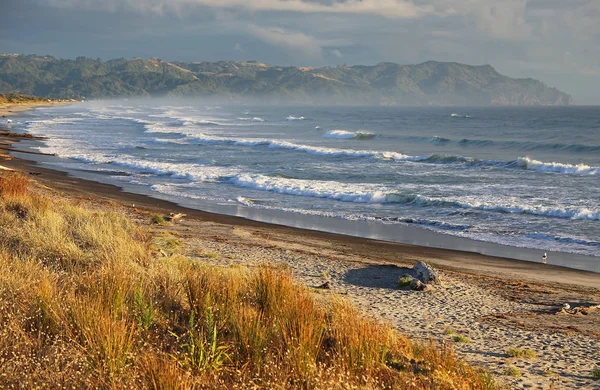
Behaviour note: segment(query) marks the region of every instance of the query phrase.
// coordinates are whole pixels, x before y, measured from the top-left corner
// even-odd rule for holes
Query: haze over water
[[[410,225],[455,236],[519,247],[600,256],[600,110],[596,107],[534,107],[448,108],[209,106],[187,102],[183,105],[155,103],[98,102],[35,110],[34,117],[20,120],[13,127],[50,138],[37,148],[44,153],[56,153],[59,158],[44,161],[54,168],[95,172],[94,179],[133,188],[197,208],[237,205],[257,210],[280,210],[292,220],[302,214],[328,217],[341,222],[363,220],[385,225]]]

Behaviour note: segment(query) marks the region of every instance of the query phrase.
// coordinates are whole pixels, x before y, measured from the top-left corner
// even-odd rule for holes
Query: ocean
[[[57,155],[40,159],[41,164],[79,176],[124,187],[128,190],[170,200],[189,207],[291,225],[404,242],[443,247],[450,241],[454,249],[475,250],[470,245],[498,244],[508,248],[530,248],[517,257],[536,261],[546,251],[552,261],[552,252],[593,257],[600,268],[600,107],[543,107],[435,108],[214,105],[192,101],[147,100],[143,101],[99,101],[67,106],[39,108],[11,123],[11,129],[48,137],[45,141],[26,142],[19,146]]]

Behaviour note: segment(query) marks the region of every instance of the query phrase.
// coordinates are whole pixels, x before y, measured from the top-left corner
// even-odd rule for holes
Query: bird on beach
[[[545,265],[546,263],[547,257],[547,253],[544,253],[542,257],[542,261]]]

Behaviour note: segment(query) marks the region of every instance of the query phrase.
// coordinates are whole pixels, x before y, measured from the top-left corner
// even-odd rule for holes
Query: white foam
[[[323,136],[325,138],[333,138],[346,139],[350,139],[355,138],[355,133],[353,132],[342,130],[331,130],[326,132]]]
[[[281,141],[272,139],[254,138],[245,139],[241,138],[221,137],[202,134],[188,135],[188,139],[193,142],[201,144],[227,144],[243,146],[258,146],[263,145],[275,149],[282,149],[298,151],[316,155],[333,156],[364,157],[370,157],[389,160],[402,161],[420,161],[425,160],[431,156],[411,156],[402,154],[397,152],[385,151],[365,150],[343,149],[298,144],[288,141]],[[157,139],[156,142],[169,142],[172,140],[165,140]]]
[[[345,139],[364,139],[371,138],[375,136],[375,134],[360,131],[354,132],[343,130],[331,130],[326,132],[323,136],[324,138]]]
[[[468,201],[447,199],[442,201],[462,208],[489,211],[512,214],[525,214],[557,218],[561,218],[579,220],[600,220],[600,209],[591,209],[586,207],[576,208],[563,208],[549,207],[538,205],[526,205],[515,202],[508,203],[477,201]]]
[[[238,196],[236,199],[236,201],[246,206],[250,207],[254,205],[254,202],[250,199],[246,198],[242,196]]]
[[[177,184],[166,183],[162,184],[155,184],[150,187],[152,190],[163,194],[183,198],[187,198],[201,200],[221,202],[227,202],[228,199],[216,197],[204,196],[198,195],[190,192],[188,188],[193,185],[196,185],[192,183],[188,184]]]
[[[451,116],[451,117],[460,118],[472,118],[468,115],[465,115],[456,113],[452,113]]]
[[[333,181],[306,180],[276,177],[272,177],[260,174],[252,174],[246,173],[235,176],[229,180],[234,184],[243,187],[283,194],[333,199],[347,202],[366,203],[390,203],[395,201],[387,198],[393,194],[386,193],[385,189],[377,185],[359,184],[351,184]]]
[[[305,117],[302,116],[298,117],[293,116],[290,116],[286,117],[286,120],[289,121],[294,121],[305,120]]]
[[[600,175],[600,167],[595,167],[582,164],[566,164],[554,162],[544,162],[528,158],[529,157],[522,157],[517,160],[520,166],[526,169],[552,173],[574,174],[585,175]]]
[[[346,183],[331,181],[305,180],[266,176],[261,174],[242,174],[229,179],[236,185],[260,190],[292,195],[332,199],[346,202],[367,203],[387,203],[410,204],[422,206],[433,206],[452,207],[513,214],[526,214],[547,217],[581,220],[600,220],[600,209],[547,207],[539,205],[527,205],[516,202],[509,203],[504,200],[500,200],[488,202],[448,197],[431,197],[414,194],[401,194],[396,188],[372,184]]]
[[[258,117],[239,117],[236,119],[243,121],[261,122],[265,122],[265,119]]]

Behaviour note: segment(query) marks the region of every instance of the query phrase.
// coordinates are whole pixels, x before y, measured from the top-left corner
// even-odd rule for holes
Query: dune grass
[[[463,335],[456,335],[452,338],[454,342],[459,343],[470,343],[471,341],[469,338]]]
[[[509,348],[506,352],[506,353],[509,357],[525,359],[532,359],[537,357],[536,352],[528,348]]]
[[[0,388],[147,388],[162,389],[229,388],[319,389],[382,388],[415,389],[492,389],[496,386],[490,375],[458,360],[450,348],[411,342],[389,327],[363,317],[346,301],[324,296],[315,297],[308,289],[295,283],[289,271],[268,264],[253,270],[242,267],[217,267],[177,255],[160,255],[151,232],[116,212],[30,192],[29,179],[17,174],[3,174],[0,178]]]

